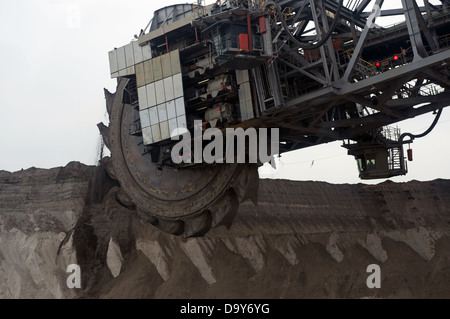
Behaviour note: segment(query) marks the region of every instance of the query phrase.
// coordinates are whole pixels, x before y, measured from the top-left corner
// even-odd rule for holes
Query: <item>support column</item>
[[[372,27],[372,24],[368,23],[366,23],[366,25],[360,37],[353,54],[345,73],[342,79],[344,82],[348,82],[350,77],[357,62],[360,57],[361,54],[365,44],[367,40],[367,37]],[[384,2],[384,0],[377,0],[374,7],[374,11],[377,7],[381,8]],[[372,18],[376,20],[376,16]],[[403,0],[401,1],[405,1],[407,0]],[[375,21],[372,22],[375,23]]]
[[[428,54],[425,48],[421,34],[421,31],[419,23],[419,18],[416,11],[414,6],[415,2],[414,0],[402,0],[402,4],[404,9],[406,19],[406,23],[408,30],[413,51],[414,55],[414,60],[424,58],[428,56]]]

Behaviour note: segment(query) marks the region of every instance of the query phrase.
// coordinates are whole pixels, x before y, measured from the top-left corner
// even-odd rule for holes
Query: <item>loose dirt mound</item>
[[[450,181],[444,180],[398,184],[387,182],[375,186],[359,185],[331,185],[326,183],[261,180],[258,207],[249,202],[241,205],[235,221],[229,229],[220,226],[201,238],[184,239],[163,233],[137,217],[134,208],[119,204],[120,188],[106,173],[104,167],[88,167],[74,162],[66,167],[49,170],[32,169],[16,173],[0,172],[0,298],[40,297],[61,298],[362,298],[369,297],[392,298],[450,298]],[[73,262],[81,266],[82,289],[68,289],[66,267]],[[370,264],[379,264],[381,271],[381,289],[369,289],[365,283],[369,275],[366,271]]]

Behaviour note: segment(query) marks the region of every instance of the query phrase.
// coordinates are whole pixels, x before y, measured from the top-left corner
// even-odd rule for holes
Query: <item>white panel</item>
[[[174,134],[174,136],[178,136],[178,134],[176,132],[178,127],[177,120],[178,119],[174,118],[168,121],[169,125],[169,131],[172,138],[172,134]]]
[[[238,85],[242,83],[243,83],[243,78],[242,71],[240,70],[236,70],[236,81]]]
[[[170,135],[168,121],[165,121],[160,123],[161,137],[162,140],[169,139],[170,137]]]
[[[175,100],[176,108],[176,112],[177,116],[184,115],[185,113],[185,109],[184,100],[183,98],[179,98]]]
[[[157,107],[152,107],[149,109],[150,117],[150,121],[151,125],[154,125],[159,123],[159,119],[158,114]]]
[[[166,78],[172,76],[172,71],[171,67],[170,54],[165,54],[161,56],[161,60],[162,72],[163,78]]]
[[[157,104],[155,88],[155,84],[153,83],[146,85],[147,95],[147,99],[149,108],[150,107],[156,106]]]
[[[239,95],[239,99],[240,103],[243,103],[246,99],[245,95],[245,91],[244,86],[240,86],[238,93]]]
[[[146,110],[140,111],[140,116],[141,126],[142,128],[149,127],[150,125],[150,121],[148,109],[144,109]]]
[[[147,109],[149,106],[147,102],[147,96],[145,87],[140,87],[139,86],[138,91],[139,109],[142,110]]]
[[[146,84],[154,82],[153,66],[152,61],[153,60],[149,60],[144,62],[144,66],[145,82]]]
[[[138,41],[134,41],[133,44],[133,48],[135,64],[139,64],[139,63],[143,62],[143,57],[142,48],[139,46]]]
[[[183,88],[182,75],[183,74],[179,73],[173,76],[174,95],[174,98],[178,98],[183,96],[184,95]]]
[[[164,83],[165,97],[166,101],[171,100],[172,100],[176,97],[174,95],[173,80],[171,76],[170,77],[163,79]]]
[[[147,128],[143,128],[142,131],[144,143],[146,145],[152,144],[153,143],[152,128],[150,127],[145,127]]]
[[[181,68],[180,61],[179,50],[175,50],[177,51],[172,51],[170,52],[171,60],[172,73],[174,74],[181,73]]]
[[[166,103],[164,103],[157,106],[158,111],[159,119],[160,122],[167,121],[168,119],[167,114]]]
[[[119,47],[121,48],[117,48],[116,51],[117,56],[118,66],[119,71],[125,69],[126,67],[125,49],[124,47]]]
[[[132,67],[124,68],[126,69],[121,69],[118,73],[119,76],[126,76],[135,74],[135,69],[133,65]]]
[[[155,142],[157,142],[161,141],[161,135],[160,128],[159,124],[158,124],[151,126],[152,130],[152,134],[154,143]]]
[[[252,101],[248,101],[247,103],[248,117],[249,119],[254,118],[253,104]]]
[[[244,85],[245,93],[245,97],[247,101],[251,101],[252,100],[251,91],[251,87],[249,82],[247,82],[242,85]]]
[[[251,101],[251,90],[250,83],[246,82],[246,83],[241,84],[239,90],[239,98],[241,103],[245,101]]]
[[[111,74],[111,78],[115,78],[119,77],[119,72],[114,72],[116,73]]]
[[[244,116],[243,114],[242,117],[242,121],[244,121],[250,119],[254,117],[253,114],[253,110],[252,103],[251,101],[247,101],[243,104],[241,104],[241,113],[246,115]],[[242,109],[242,105],[244,105],[245,109],[245,110]]]
[[[134,66],[127,67],[126,70],[126,75],[131,75],[135,74],[135,66],[133,65]]]
[[[161,80],[163,77],[161,62],[161,57],[157,57],[151,60],[152,64],[154,80],[155,81]]]
[[[133,50],[133,45],[134,44],[130,43],[125,46],[125,48],[126,66],[129,67],[134,66],[135,62]]]
[[[248,82],[250,81],[249,76],[249,71],[247,70],[243,70],[243,82]]]
[[[116,50],[113,50],[108,53],[109,57],[110,71],[111,74],[116,73],[118,70],[118,66]]]
[[[151,59],[152,57],[150,44],[148,43],[141,47],[142,49],[143,60],[145,61]]]
[[[253,109],[251,91],[250,82],[246,82],[242,84],[241,83],[239,91],[240,107],[242,121],[244,121],[254,117],[253,113]]]
[[[163,80],[161,80],[155,82],[155,87],[157,104],[161,104],[165,102],[166,102],[165,95]]]
[[[167,109],[167,113],[168,119],[172,119],[176,117],[175,100],[171,100],[166,103]]]
[[[135,65],[136,74],[136,78],[137,86],[140,87],[145,85],[146,84],[145,81],[144,64],[142,63],[140,63]]]
[[[178,128],[187,128],[186,119],[185,115],[184,115],[177,117],[177,122]]]
[[[249,82],[249,74],[248,70],[236,70],[236,76],[237,84],[240,84],[245,82]]]

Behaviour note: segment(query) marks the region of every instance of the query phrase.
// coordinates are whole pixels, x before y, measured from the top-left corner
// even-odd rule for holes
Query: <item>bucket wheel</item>
[[[259,178],[256,164],[207,164],[186,169],[178,169],[166,166],[162,167],[151,161],[151,155],[145,152],[142,136],[130,133],[130,128],[139,118],[139,107],[135,105],[124,103],[124,97],[129,79],[122,76],[118,81],[116,93],[112,94],[105,90],[105,94],[110,123],[108,128],[102,122],[98,125],[104,141],[111,153],[112,167],[110,175],[120,183],[122,195],[134,204],[140,218],[169,233],[185,237],[200,236],[219,225],[230,227],[234,217],[238,211],[239,203],[250,199],[256,202]]]

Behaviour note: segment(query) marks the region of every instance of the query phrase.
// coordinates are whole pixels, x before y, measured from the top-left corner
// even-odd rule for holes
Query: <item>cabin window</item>
[[[376,154],[369,154],[367,155],[366,156],[366,170],[369,171],[375,171],[376,169]]]

